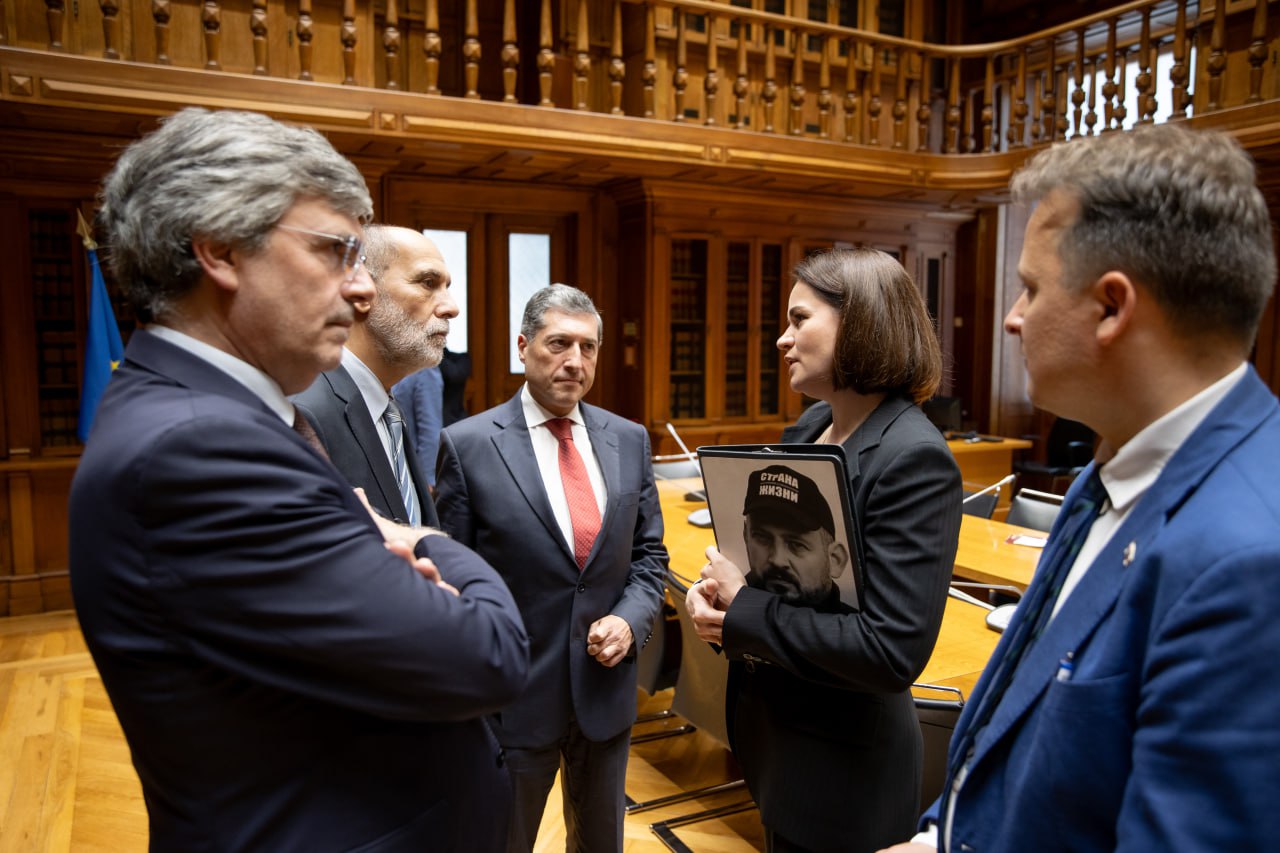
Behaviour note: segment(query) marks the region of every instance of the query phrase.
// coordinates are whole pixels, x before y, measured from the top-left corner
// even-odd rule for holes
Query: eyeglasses
[[[336,258],[340,260],[345,276],[344,281],[349,283],[354,280],[358,271],[365,261],[362,240],[354,235],[342,236],[279,223],[276,227],[283,230],[325,238],[332,241],[330,246]]]

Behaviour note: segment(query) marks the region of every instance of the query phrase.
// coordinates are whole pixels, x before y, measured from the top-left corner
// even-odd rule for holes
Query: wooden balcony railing
[[[1000,152],[1076,135],[1104,132],[1276,98],[1278,78],[1268,33],[1276,29],[1265,0],[1142,0],[1008,42],[959,46],[929,44],[704,0],[391,0],[358,4],[353,0],[89,0],[0,1],[0,46],[92,56],[114,60],[420,93],[425,96],[501,102],[685,123],[891,149],[948,154]]]

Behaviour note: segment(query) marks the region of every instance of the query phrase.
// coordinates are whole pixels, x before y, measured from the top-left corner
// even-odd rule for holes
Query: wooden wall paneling
[[[617,188],[614,197],[616,204],[617,249],[615,253],[618,314],[618,387],[615,393],[617,411],[643,423],[648,407],[648,387],[653,381],[646,368],[648,356],[654,347],[654,337],[660,324],[654,318],[653,300],[649,298],[649,282],[658,280],[654,260],[654,243],[650,226],[651,218],[641,182],[631,181]]]
[[[26,205],[11,196],[6,198],[0,197],[0,232],[7,236],[5,241],[11,263],[0,265],[0,304],[3,308],[5,333],[2,342],[5,401],[5,443],[0,452],[5,457],[25,457],[39,452],[40,442],[39,429],[34,308],[32,304],[30,287],[31,275],[29,232],[26,216]]]
[[[993,353],[990,432],[1014,437],[1034,432],[1037,421],[1036,412],[1026,393],[1026,377],[1020,342],[1016,337],[1002,333],[1003,318],[1020,296],[1023,288],[1016,271],[1029,212],[1025,206],[1006,205],[999,208],[999,230],[994,302],[992,344]]]

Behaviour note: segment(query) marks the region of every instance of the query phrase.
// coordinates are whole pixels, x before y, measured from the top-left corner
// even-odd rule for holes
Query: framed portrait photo
[[[849,523],[853,517],[844,454],[839,446],[812,444],[781,444],[773,445],[722,445],[697,448],[718,550],[745,572],[749,585],[777,594],[787,603],[826,608],[837,602],[855,610],[859,609],[861,578],[858,540]]]

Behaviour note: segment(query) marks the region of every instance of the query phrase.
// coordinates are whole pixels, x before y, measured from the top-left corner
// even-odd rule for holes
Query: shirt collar
[[[344,347],[342,351],[342,364],[356,385],[369,410],[372,419],[375,423],[382,419],[390,399],[388,392],[370,368],[349,349]]]
[[[1135,503],[1157,479],[1170,458],[1246,373],[1247,365],[1242,363],[1225,376],[1144,428],[1118,450],[1102,467],[1100,475],[1112,507],[1123,512]]]
[[[294,408],[277,382],[267,374],[242,359],[170,327],[152,323],[145,327],[148,332],[206,362],[227,374],[247,388],[288,425],[292,426],[294,419]]]
[[[522,387],[520,397],[527,426],[531,428],[545,424],[546,421],[560,417],[560,416],[550,412],[540,405],[533,397],[526,382]],[[579,404],[575,404],[573,409],[566,417],[575,424],[585,427],[585,422],[582,416]]]

